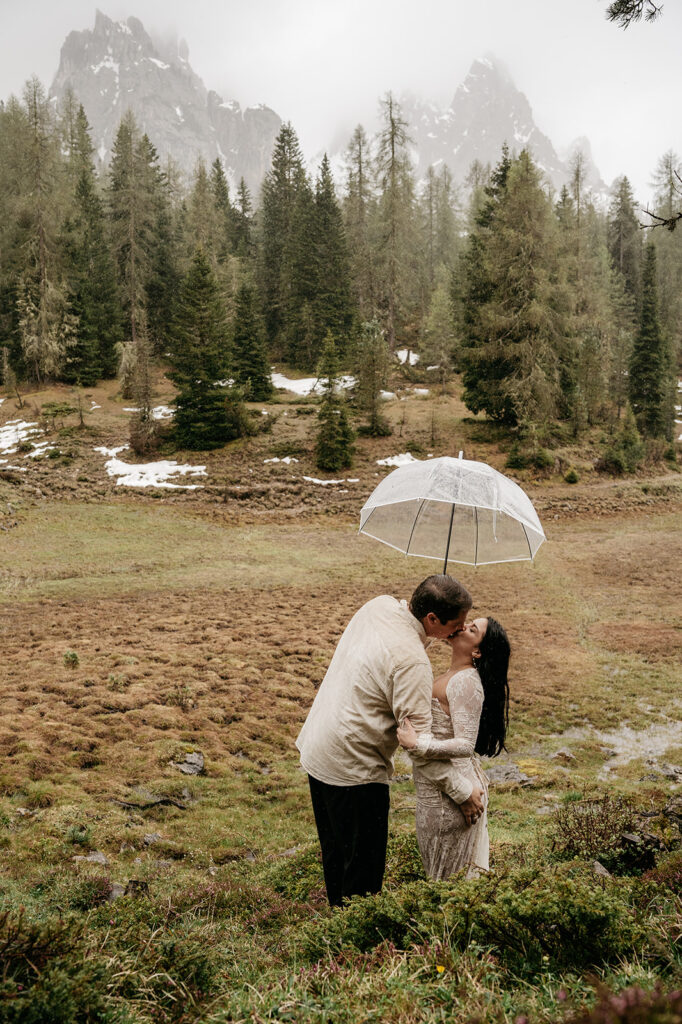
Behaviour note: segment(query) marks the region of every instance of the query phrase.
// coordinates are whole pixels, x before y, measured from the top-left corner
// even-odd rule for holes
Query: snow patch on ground
[[[298,463],[299,460],[294,457],[287,456],[282,458],[275,457],[263,460],[265,464],[270,463],[284,463],[288,465],[292,463]]]
[[[325,381],[319,378],[303,378],[296,380],[292,380],[281,374],[274,371],[271,375],[272,382],[275,388],[287,390],[302,396],[322,392]],[[351,376],[344,376],[339,379],[339,384],[342,389],[346,389],[354,386],[355,382],[355,378]]]
[[[379,397],[383,400],[387,401],[396,399],[397,397],[395,393],[390,391],[380,390]]]
[[[405,364],[408,359],[408,353],[409,355],[409,365],[416,365],[419,361],[420,357],[419,354],[405,348],[397,350],[395,354],[401,364]]]
[[[346,483],[355,483],[359,482],[359,478],[351,478],[336,480],[333,479],[329,480],[323,480],[306,476],[302,476],[304,481],[324,486],[331,485],[336,485]]]
[[[409,453],[403,453],[385,458],[386,459],[376,460],[377,465],[389,466],[393,466],[395,467],[409,464],[410,463],[418,461]]]
[[[151,487],[173,489],[196,489],[204,485],[198,484],[182,484],[170,482],[169,478],[188,475],[193,476],[207,475],[205,466],[180,465],[173,461],[164,460],[152,463],[133,465],[125,463],[112,455],[104,465],[108,475],[118,477],[116,482],[117,486],[137,487]],[[115,452],[123,450],[120,448],[109,450]],[[107,449],[94,449],[102,451],[107,455]]]
[[[0,429],[0,452],[11,454],[15,453],[20,443],[42,433],[37,423],[31,423],[20,420],[13,420],[6,423]]]
[[[171,418],[174,416],[174,410],[166,406],[159,406],[152,409],[152,416],[154,420],[161,420]],[[123,411],[132,413],[140,411],[138,407],[124,407]]]
[[[417,396],[425,396],[430,393],[429,389],[425,388],[414,388],[413,393]]]

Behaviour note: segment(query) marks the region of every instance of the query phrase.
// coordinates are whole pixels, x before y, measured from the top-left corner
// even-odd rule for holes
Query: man
[[[330,905],[337,906],[352,895],[380,892],[384,874],[388,827],[389,793],[388,782],[393,770],[392,757],[397,746],[396,727],[407,716],[418,732],[430,731],[433,674],[425,648],[430,639],[444,639],[462,629],[473,600],[467,590],[449,575],[432,575],[417,587],[408,604],[385,595],[369,601],[354,615],[343,634],[296,743],[309,778],[311,797],[322,853],[325,882]],[[464,782],[461,789],[455,788],[444,765],[431,762],[431,778],[459,804],[469,824],[482,809],[482,791]]]

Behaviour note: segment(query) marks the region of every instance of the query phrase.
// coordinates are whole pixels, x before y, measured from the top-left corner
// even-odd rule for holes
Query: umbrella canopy
[[[412,462],[393,471],[372,491],[361,512],[360,532],[409,555],[442,560],[446,571],[448,561],[477,565],[533,559],[545,537],[540,521],[529,498],[518,485],[491,467],[481,462],[465,460],[448,457]]]

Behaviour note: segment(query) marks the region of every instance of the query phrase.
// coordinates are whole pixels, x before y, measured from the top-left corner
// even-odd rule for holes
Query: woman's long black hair
[[[497,756],[504,748],[508,724],[509,690],[507,674],[510,655],[510,645],[505,631],[498,621],[489,617],[486,632],[479,645],[480,655],[474,662],[480,676],[484,693],[484,700],[475,750],[478,754],[490,757]]]

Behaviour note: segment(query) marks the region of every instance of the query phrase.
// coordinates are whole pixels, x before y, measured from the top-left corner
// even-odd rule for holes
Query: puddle
[[[653,724],[644,729],[638,730],[625,725],[616,730],[602,731],[587,727],[570,729],[559,735],[562,740],[582,740],[595,741],[614,753],[600,773],[601,779],[613,769],[637,759],[645,760],[662,756],[671,747],[682,747],[682,721],[667,720],[661,723]]]

